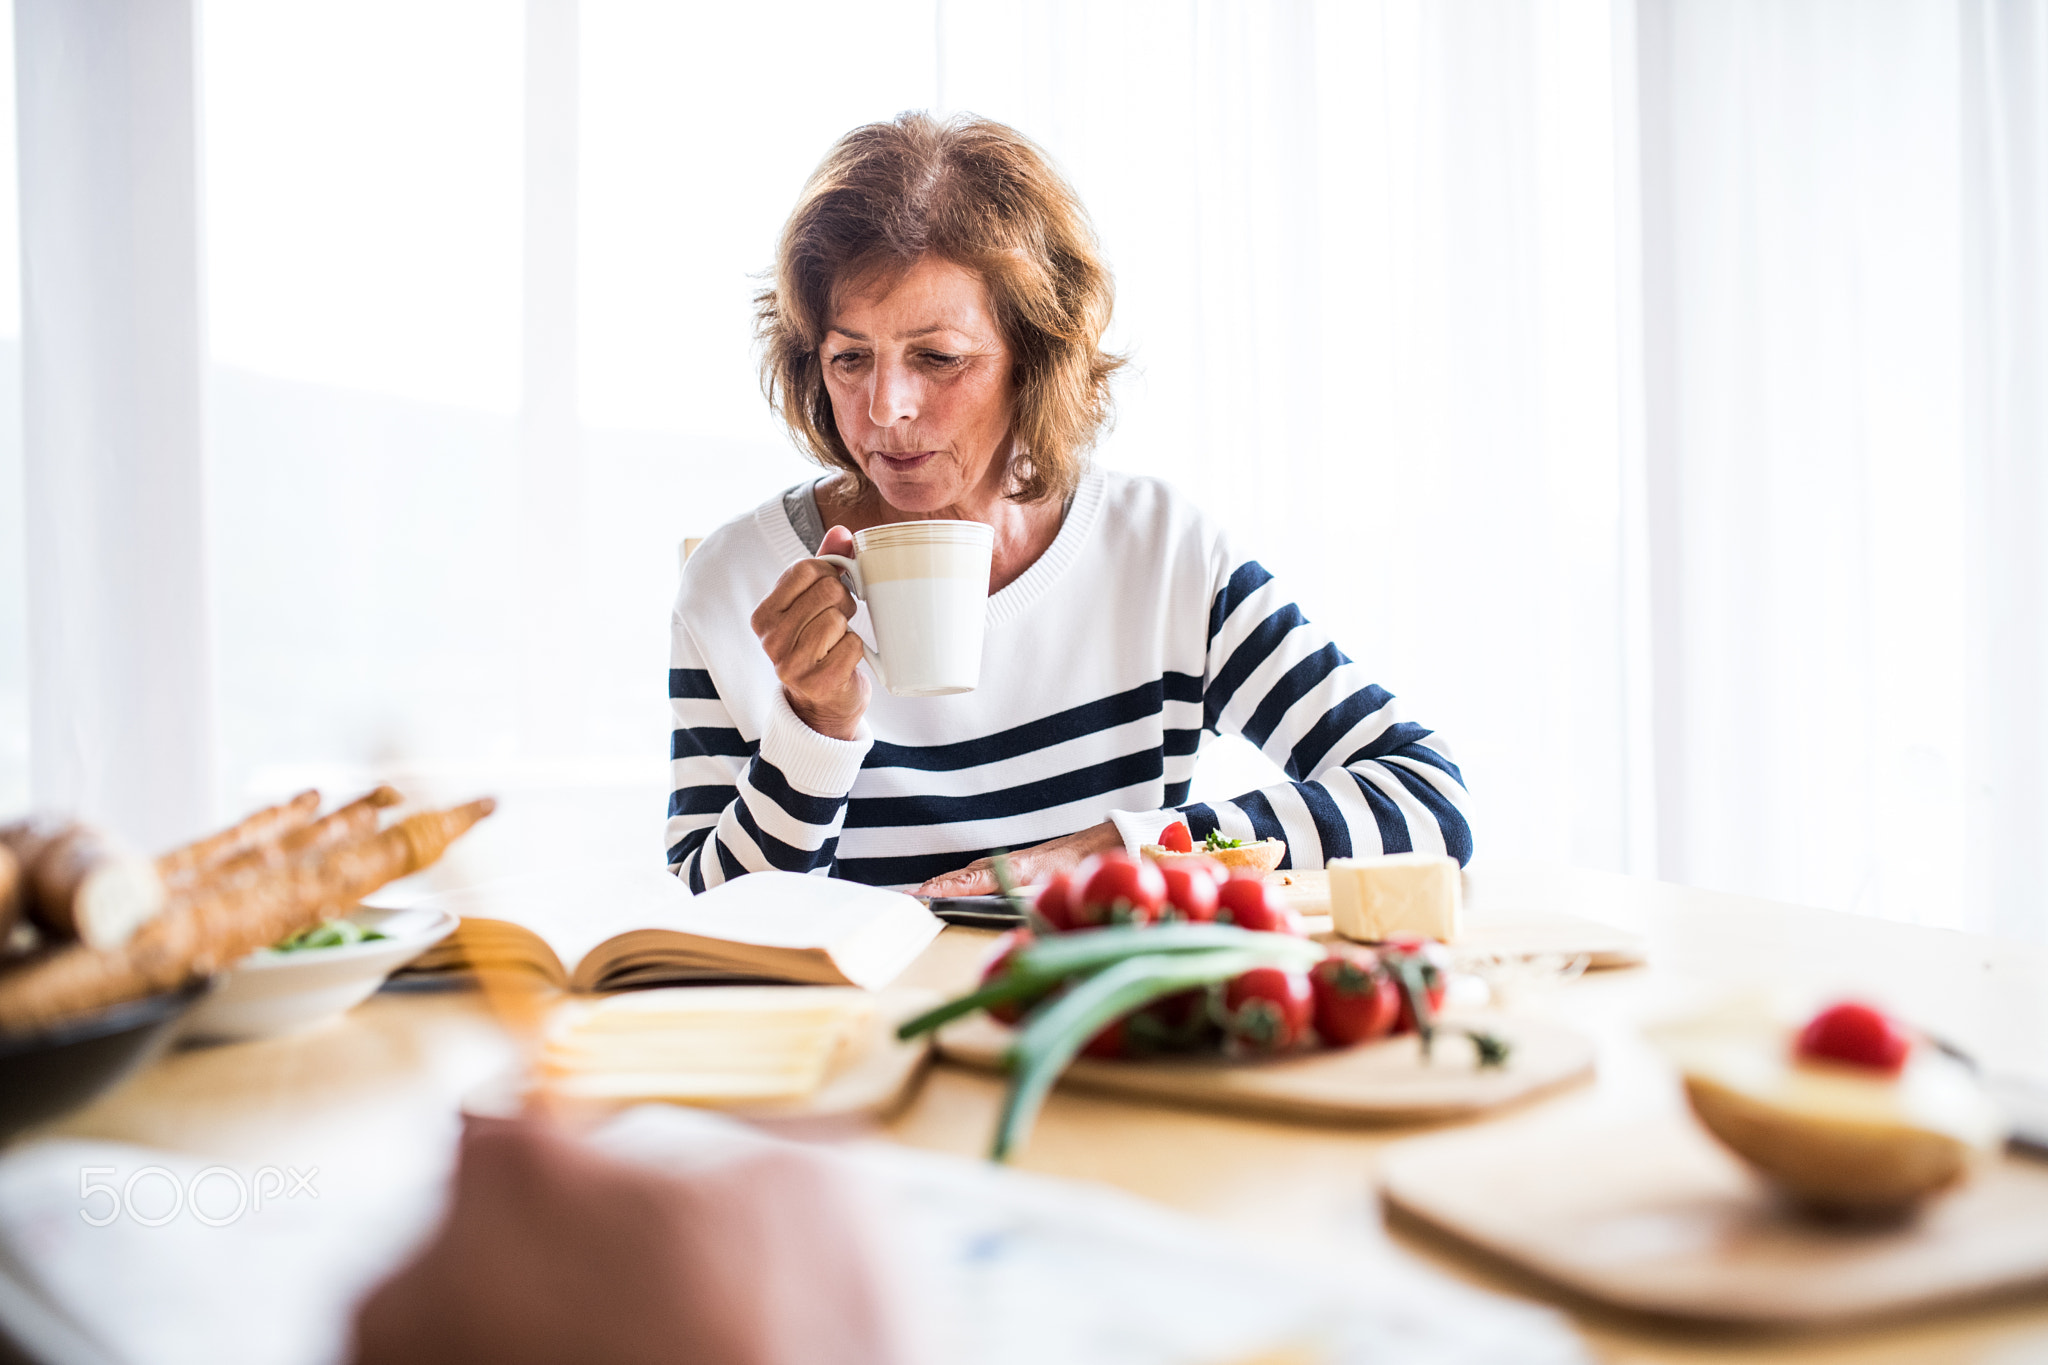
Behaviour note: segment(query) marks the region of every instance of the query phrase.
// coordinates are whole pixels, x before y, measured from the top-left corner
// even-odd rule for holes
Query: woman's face
[[[838,431],[859,466],[890,506],[904,512],[933,514],[1003,493],[1012,428],[1011,358],[993,316],[984,285],[976,273],[929,256],[896,278],[844,286],[834,304],[820,352]]]

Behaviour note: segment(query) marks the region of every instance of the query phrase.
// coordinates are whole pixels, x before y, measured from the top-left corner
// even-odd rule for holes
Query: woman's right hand
[[[871,681],[858,667],[863,655],[860,639],[848,626],[857,605],[835,566],[821,559],[802,559],[786,570],[752,615],[751,625],[773,665],[793,711],[810,729],[837,739],[852,740],[871,697]],[[827,532],[819,548],[821,554],[852,555],[853,534],[837,525]]]

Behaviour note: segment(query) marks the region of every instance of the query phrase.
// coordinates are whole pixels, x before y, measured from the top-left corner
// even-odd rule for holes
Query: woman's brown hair
[[[1012,469],[1012,498],[1026,502],[1070,495],[1081,477],[1088,452],[1112,414],[1108,379],[1125,362],[1100,348],[1112,312],[1113,286],[1084,211],[1071,188],[1030,141],[1008,126],[963,114],[942,122],[923,112],[908,112],[891,122],[866,125],[842,136],[810,178],[782,233],[771,285],[755,298],[763,389],[801,443],[819,462],[867,482],[838,432],[818,355],[836,288],[877,272],[901,272],[931,254],[980,276],[1012,356],[1017,460]]]

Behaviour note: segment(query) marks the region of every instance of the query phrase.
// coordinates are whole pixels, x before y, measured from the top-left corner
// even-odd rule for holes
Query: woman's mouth
[[[871,452],[871,457],[891,472],[908,472],[919,468],[939,453],[933,450],[902,452],[888,452],[877,450]]]

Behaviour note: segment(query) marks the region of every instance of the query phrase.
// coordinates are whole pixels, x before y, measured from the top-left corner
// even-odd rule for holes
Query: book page
[[[844,946],[874,931],[879,923],[915,915],[920,923],[933,918],[918,901],[901,893],[834,878],[775,871],[753,872],[686,901],[675,916],[661,920],[661,925],[696,935],[765,947],[826,949],[837,957]]]
[[[497,919],[524,927],[547,943],[560,960],[566,973],[573,975],[580,960],[601,942],[632,929],[672,925],[679,909],[691,901],[690,893],[673,875],[656,865],[609,864],[497,879],[420,898],[412,904],[448,909],[465,918]]]
[[[659,952],[651,937],[662,930],[687,937],[675,945],[678,955],[716,964],[726,974],[818,981],[844,979],[874,989],[893,979],[943,927],[919,902],[901,893],[837,879],[775,871],[750,873],[695,897],[668,871],[642,864],[612,865],[501,879],[423,898],[415,904],[449,909],[466,918],[489,918],[521,925],[548,943],[579,987],[607,974],[611,957]],[[803,960],[828,955],[837,972],[822,962]],[[644,978],[654,980],[659,973],[651,962]]]

